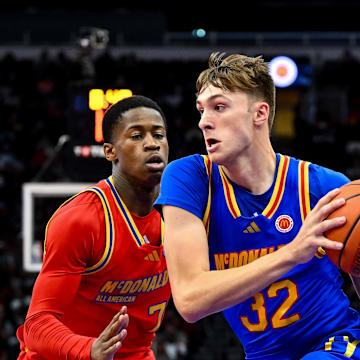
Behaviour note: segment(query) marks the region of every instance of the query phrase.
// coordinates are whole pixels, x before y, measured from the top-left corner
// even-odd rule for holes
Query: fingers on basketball
[[[341,250],[326,249],[326,253],[334,264],[347,273],[356,276],[360,276],[360,179],[346,184],[340,188],[340,192],[334,199],[343,197],[346,203],[328,216],[328,219],[342,216],[346,216],[346,223],[339,227],[330,230],[325,233],[325,236],[330,240],[342,242],[344,245]]]

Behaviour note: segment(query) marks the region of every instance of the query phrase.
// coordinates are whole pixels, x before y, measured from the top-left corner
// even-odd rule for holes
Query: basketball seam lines
[[[360,219],[360,216],[358,216],[358,217],[352,226],[345,239],[343,248],[342,248],[339,256],[338,267],[341,268],[341,260],[343,253],[344,250],[346,246],[346,244],[352,232]]]
[[[351,196],[350,197],[345,199],[346,201],[356,197],[359,196],[360,196],[360,194],[356,194]]]

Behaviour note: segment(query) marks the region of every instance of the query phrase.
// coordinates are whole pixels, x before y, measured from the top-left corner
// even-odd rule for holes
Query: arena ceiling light
[[[270,68],[270,75],[272,76],[275,86],[278,87],[283,88],[291,86],[297,78],[298,74],[298,68],[294,60],[289,57],[285,56],[277,56],[272,59],[269,64]]]

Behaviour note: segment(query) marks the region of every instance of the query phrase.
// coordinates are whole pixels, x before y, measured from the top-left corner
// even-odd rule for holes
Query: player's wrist
[[[278,250],[277,252],[280,257],[282,265],[289,268],[290,269],[303,262],[300,260],[303,258],[298,254],[298,250],[294,247],[292,243],[289,243]]]

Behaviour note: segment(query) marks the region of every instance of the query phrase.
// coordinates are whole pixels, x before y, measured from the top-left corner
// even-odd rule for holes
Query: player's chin
[[[150,186],[152,187],[157,185],[160,184],[161,179],[163,171],[154,171],[152,172],[148,172],[147,176],[146,177],[146,183]]]
[[[208,153],[210,160],[214,163],[218,165],[222,165],[223,164],[222,157],[218,154],[212,153]]]

